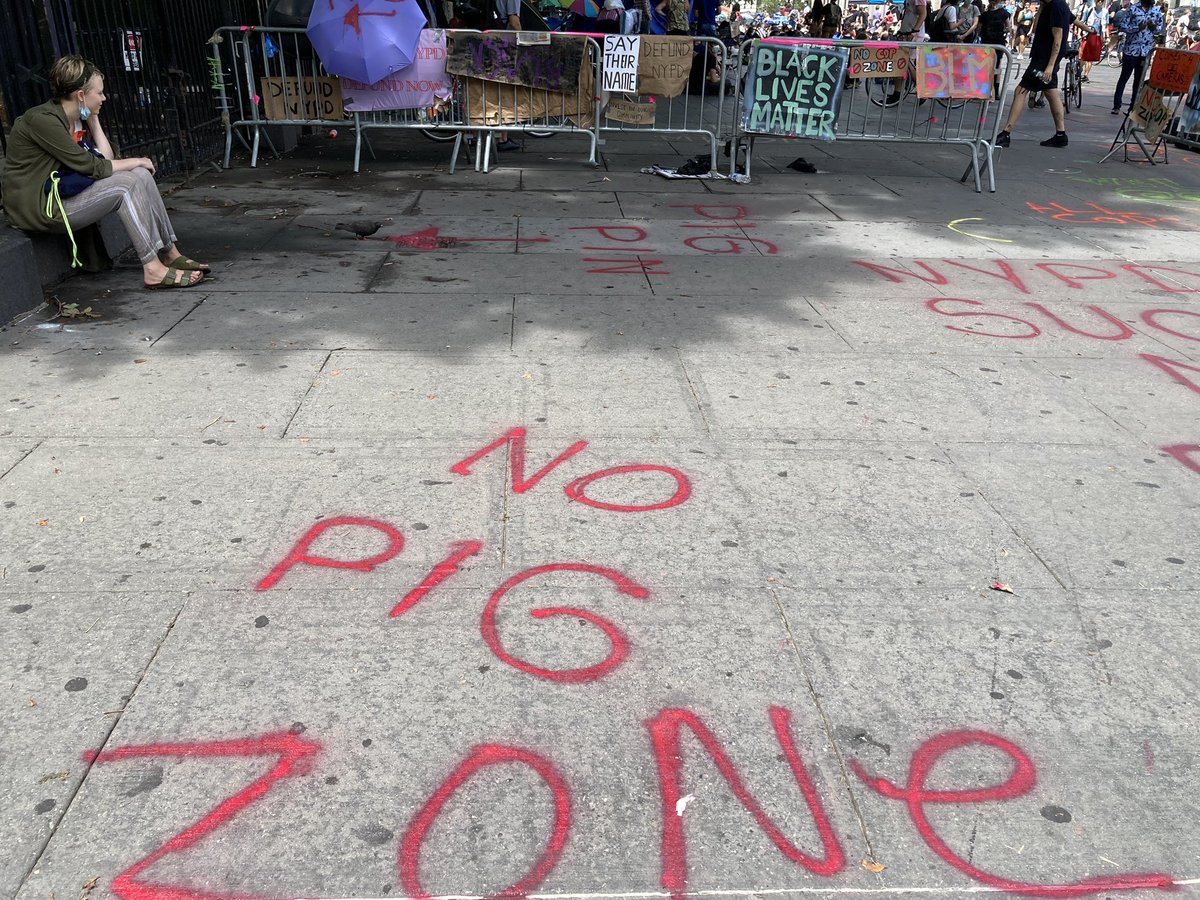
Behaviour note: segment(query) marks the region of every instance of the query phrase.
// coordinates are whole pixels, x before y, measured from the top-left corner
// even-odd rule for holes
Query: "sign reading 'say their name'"
[[[602,90],[606,92],[633,94],[637,92],[637,75],[640,52],[640,36],[614,35],[606,35],[604,39]]]
[[[742,125],[746,132],[830,141],[834,140],[838,105],[848,60],[846,49],[760,43],[754,49],[742,113]]]

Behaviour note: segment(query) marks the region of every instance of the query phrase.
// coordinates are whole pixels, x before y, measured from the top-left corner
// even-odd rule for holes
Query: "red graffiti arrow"
[[[461,243],[482,242],[544,243],[551,242],[552,238],[463,237],[459,236],[440,235],[438,227],[432,227],[405,235],[388,236],[383,239],[415,250],[426,251],[451,248]]]

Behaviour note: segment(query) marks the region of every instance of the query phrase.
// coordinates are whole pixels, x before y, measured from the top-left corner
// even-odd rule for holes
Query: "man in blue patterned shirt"
[[[1130,103],[1135,102],[1142,79],[1146,60],[1154,45],[1155,36],[1164,33],[1165,21],[1162,11],[1154,4],[1154,0],[1141,0],[1129,7],[1124,16],[1117,20],[1117,27],[1127,35],[1121,66],[1121,71],[1114,95],[1112,114],[1117,116],[1121,112],[1123,92],[1132,75],[1133,81]]]

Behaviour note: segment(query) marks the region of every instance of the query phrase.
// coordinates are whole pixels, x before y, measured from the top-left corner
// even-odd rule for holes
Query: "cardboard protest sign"
[[[846,49],[758,43],[754,48],[744,95],[742,126],[747,132],[834,141],[838,105],[848,61]]]
[[[1153,86],[1147,84],[1142,86],[1137,99],[1130,112],[1130,117],[1136,125],[1141,126],[1150,142],[1156,142],[1170,119],[1170,112],[1163,101],[1162,92]]]
[[[621,98],[611,98],[603,115],[608,119],[628,124],[641,125],[653,125],[655,121],[656,103],[640,103],[633,100]]]
[[[881,78],[903,76],[909,71],[910,58],[908,51],[893,44],[872,44],[850,47],[849,66],[849,74],[852,79],[871,78]]]
[[[1148,82],[1152,87],[1158,88],[1167,93],[1178,94],[1187,92],[1197,72],[1200,54],[1181,50],[1158,48],[1155,53]]]
[[[340,120],[345,118],[340,82],[336,77],[265,77],[261,79],[260,90],[263,103],[263,114],[267,120]]]
[[[1178,110],[1180,128],[1184,131],[1195,131],[1200,129],[1200,70],[1198,70],[1192,81],[1185,100]]]
[[[605,35],[604,39],[602,65],[602,91],[620,93],[636,93],[640,51],[640,36],[624,35]]]
[[[577,85],[586,47],[586,37],[554,35],[551,43],[528,46],[519,45],[514,32],[503,33],[461,34],[451,36],[445,67],[447,73],[483,80],[530,87],[557,93],[569,92]]]
[[[654,95],[670,98],[680,95],[686,86],[691,68],[693,52],[693,42],[690,37],[645,35],[641,37],[637,76],[639,95]]]
[[[366,85],[350,79],[341,79],[341,88],[346,110],[352,112],[393,109],[418,109],[433,106],[435,99],[446,100],[452,95],[451,81],[445,70],[447,51],[445,33],[439,30],[427,29],[421,31],[421,37],[413,64],[396,72],[373,85]]]
[[[565,117],[578,128],[590,128],[595,122],[594,94],[595,84],[592,66],[583,66],[578,72],[575,83],[566,92],[531,91],[525,87],[466,77],[461,82],[464,111],[468,124],[492,126],[536,122],[549,117]]]
[[[993,100],[995,93],[995,52],[990,46],[967,46],[920,47],[917,51],[917,95],[921,98]]]

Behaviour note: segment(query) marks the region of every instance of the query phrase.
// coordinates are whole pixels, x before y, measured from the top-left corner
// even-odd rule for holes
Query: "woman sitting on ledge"
[[[97,224],[108,213],[117,212],[138,254],[147,289],[189,287],[202,281],[209,267],[184,257],[175,246],[176,237],[154,178],[154,162],[148,158],[116,159],[99,119],[105,99],[103,74],[80,56],[66,56],[55,62],[48,77],[53,99],[27,111],[17,119],[10,134],[3,183],[4,208],[11,225],[30,232],[67,232],[73,247],[72,267],[80,265],[78,242],[83,244],[93,271],[108,265],[102,246],[76,239],[75,231]],[[95,229],[88,232],[94,242],[99,236]]]

